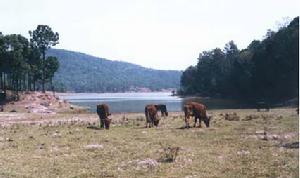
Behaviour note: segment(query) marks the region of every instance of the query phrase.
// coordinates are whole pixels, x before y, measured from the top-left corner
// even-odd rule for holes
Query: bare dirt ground
[[[11,101],[5,104],[3,108],[4,112],[33,113],[51,114],[60,113],[77,113],[86,112],[86,108],[84,108],[72,105],[65,100],[61,100],[55,93],[49,92],[44,93],[40,92],[24,92],[19,95],[20,99],[17,101]]]

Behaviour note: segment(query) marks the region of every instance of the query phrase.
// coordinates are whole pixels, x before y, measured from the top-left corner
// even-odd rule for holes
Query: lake
[[[181,107],[182,99],[176,96],[171,96],[171,93],[164,93],[158,92],[156,93],[73,93],[59,94],[60,98],[64,99],[75,105],[77,105],[89,108],[89,111],[96,112],[96,105],[103,103],[108,104],[110,108],[110,112],[120,113],[121,112],[144,112],[145,105],[150,104],[166,104],[168,111],[181,111]]]
[[[194,101],[203,103],[210,109],[222,109],[241,108],[246,107],[237,102],[232,100],[217,99],[196,97],[181,98],[177,96],[171,96],[171,93],[154,92],[152,93],[63,93],[59,94],[60,98],[64,99],[75,105],[86,107],[92,112],[96,112],[96,105],[99,104],[104,103],[108,104],[110,108],[110,112],[120,113],[125,112],[144,112],[145,105],[150,104],[167,104],[167,111],[182,111],[182,107],[184,102],[190,101]]]

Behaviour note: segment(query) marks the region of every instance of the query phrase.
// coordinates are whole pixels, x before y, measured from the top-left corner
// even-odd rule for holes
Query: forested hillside
[[[61,66],[54,77],[53,82],[56,90],[80,92],[114,92],[135,91],[139,91],[143,88],[147,88],[153,91],[170,88],[179,88],[181,72],[179,71],[173,71],[157,70],[141,67],[141,66],[119,61],[113,61],[88,55],[82,53],[58,49],[52,49],[47,51],[47,55],[57,57]]]
[[[223,50],[218,48],[208,51],[204,51],[199,56],[197,66],[191,66],[184,71],[181,80],[181,94],[186,95],[193,95],[227,97],[235,98],[252,101],[264,100],[271,102],[276,102],[286,100],[293,98],[299,98],[299,16],[292,20],[288,26],[281,27],[277,32],[272,31],[268,31],[265,37],[262,41],[255,40],[245,49],[239,50],[233,41],[230,41]]]

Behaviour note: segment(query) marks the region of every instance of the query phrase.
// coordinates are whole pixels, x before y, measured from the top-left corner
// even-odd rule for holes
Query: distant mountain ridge
[[[53,82],[56,89],[75,92],[114,92],[137,91],[160,91],[166,89],[175,89],[179,88],[182,71],[170,70],[157,70],[143,67],[138,65],[120,61],[114,61],[103,58],[97,57],[82,53],[60,49],[50,49],[47,53],[48,56],[54,56],[58,58],[60,65],[59,69],[56,73]]]

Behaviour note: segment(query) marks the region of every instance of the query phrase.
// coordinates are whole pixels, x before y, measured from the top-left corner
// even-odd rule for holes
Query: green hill
[[[136,91],[140,91],[149,89],[153,91],[163,90],[161,89],[179,88],[182,71],[168,70],[156,70],[125,62],[108,60],[103,58],[96,57],[82,53],[59,49],[50,49],[47,53],[48,56],[56,56],[60,62],[60,66],[54,77],[53,82],[56,89],[62,89],[66,91],[83,92],[113,92]]]

